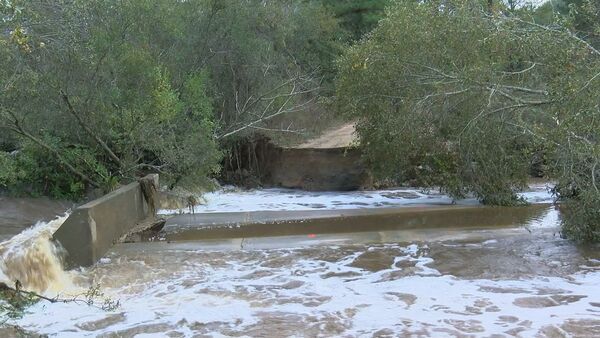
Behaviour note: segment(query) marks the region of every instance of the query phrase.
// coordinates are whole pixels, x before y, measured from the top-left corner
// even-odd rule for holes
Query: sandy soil
[[[296,147],[298,148],[337,148],[346,147],[352,144],[356,140],[355,129],[354,123],[348,123],[341,126],[334,128],[326,130],[322,135],[314,139],[308,141]]]

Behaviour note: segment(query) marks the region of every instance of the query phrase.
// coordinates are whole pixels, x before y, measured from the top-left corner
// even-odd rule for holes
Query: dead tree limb
[[[291,100],[292,96],[289,96],[282,105],[281,105],[277,111],[271,114],[260,118],[256,120],[252,121],[247,124],[240,127],[234,130],[217,137],[217,139],[222,139],[242,131],[262,122],[283,114],[287,112],[284,108],[290,100]]]
[[[21,288],[21,283],[17,280],[14,288],[9,286],[5,282],[0,282],[0,293],[3,293],[8,299],[13,300],[13,304],[18,304],[20,300],[27,298],[38,299],[47,301],[51,303],[73,303],[95,307],[107,311],[116,309],[120,306],[120,302],[107,299],[103,299],[101,305],[96,305],[94,298],[103,296],[99,291],[99,285],[93,286],[84,294],[72,297],[73,298],[61,298],[57,296],[53,298],[42,295],[33,291],[25,290]],[[81,298],[82,295],[86,298]]]
[[[253,116],[252,120],[241,122],[243,123],[234,123],[230,128],[219,135],[215,135],[216,140],[220,140],[241,132],[248,129],[254,129],[287,132],[294,132],[289,129],[275,129],[262,126],[260,124],[281,115],[298,111],[310,103],[314,101],[314,97],[310,98],[306,97],[298,103],[293,104],[296,98],[302,98],[306,95],[317,91],[320,87],[313,77],[296,75],[284,81],[256,97],[251,96],[241,105],[236,104],[236,116]],[[291,88],[281,94],[280,90],[287,86]],[[306,86],[312,82],[313,86]],[[238,98],[236,96],[236,103]]]

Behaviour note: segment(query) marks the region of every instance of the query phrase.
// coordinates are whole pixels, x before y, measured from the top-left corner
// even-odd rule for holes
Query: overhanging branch
[[[5,109],[5,113],[9,116],[1,115],[6,122],[11,123],[5,127],[9,128],[8,129],[22,136],[27,138],[32,141],[36,144],[54,155],[67,169],[69,171],[78,177],[85,182],[98,189],[101,185],[74,167],[60,152],[30,133],[25,130],[19,121],[16,115],[11,111]]]
[[[60,92],[61,96],[67,107],[70,114],[74,116],[79,125],[83,128],[85,132],[89,134],[101,147],[115,163],[119,165],[120,168],[122,168],[123,164],[121,160],[99,136],[91,130],[91,129],[82,119],[78,112],[74,108],[70,101],[69,97],[65,92],[61,90]]]

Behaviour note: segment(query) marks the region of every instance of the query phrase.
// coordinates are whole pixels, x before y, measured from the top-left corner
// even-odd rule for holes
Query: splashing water
[[[69,215],[65,215],[49,222],[40,222],[10,239],[0,244],[0,281],[4,282],[9,285],[13,285],[18,280],[22,285],[24,289],[41,293],[63,291],[73,286],[71,273],[64,271],[61,260],[61,250],[51,240],[53,234]]]
[[[174,243],[117,244],[103,260],[81,274],[101,284],[106,295],[121,300],[122,308],[108,312],[75,304],[37,304],[16,324],[34,332],[62,337],[195,337],[202,336],[253,337],[360,337],[417,336],[422,337],[561,336],[553,332],[562,330],[577,337],[592,337],[600,333],[598,286],[600,263],[582,256],[577,248],[549,234],[534,230],[535,239],[493,231],[476,238],[430,242],[352,244],[291,248],[244,250],[205,250],[203,242],[185,243],[187,250]],[[526,254],[537,247],[540,255]]]
[[[312,237],[298,236],[117,244],[94,266],[71,273],[62,271],[58,251],[49,239],[65,218],[38,224],[0,246],[0,280],[11,282],[19,278],[26,288],[48,292],[71,293],[90,284],[102,286],[102,291],[108,298],[121,301],[122,307],[108,311],[71,302],[35,304],[13,324],[33,332],[63,337],[166,336],[402,336],[559,336],[560,332],[583,337],[600,335],[600,300],[597,292],[600,279],[600,252],[594,248],[580,247],[555,235],[559,225],[559,213],[551,206],[525,215],[516,222],[520,227],[500,226],[498,214],[508,213],[508,208],[480,209],[477,219],[483,223],[498,222],[499,227],[417,229],[362,232],[353,234],[316,234]],[[456,218],[469,222],[468,213]]]

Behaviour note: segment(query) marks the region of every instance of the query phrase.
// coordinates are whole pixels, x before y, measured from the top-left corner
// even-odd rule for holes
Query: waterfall
[[[0,280],[11,286],[15,285],[16,280],[20,281],[24,289],[41,293],[50,292],[60,292],[73,286],[71,273],[64,271],[61,259],[61,249],[51,240],[52,235],[65,220],[68,215],[47,222],[39,222],[10,239],[0,244]]]

